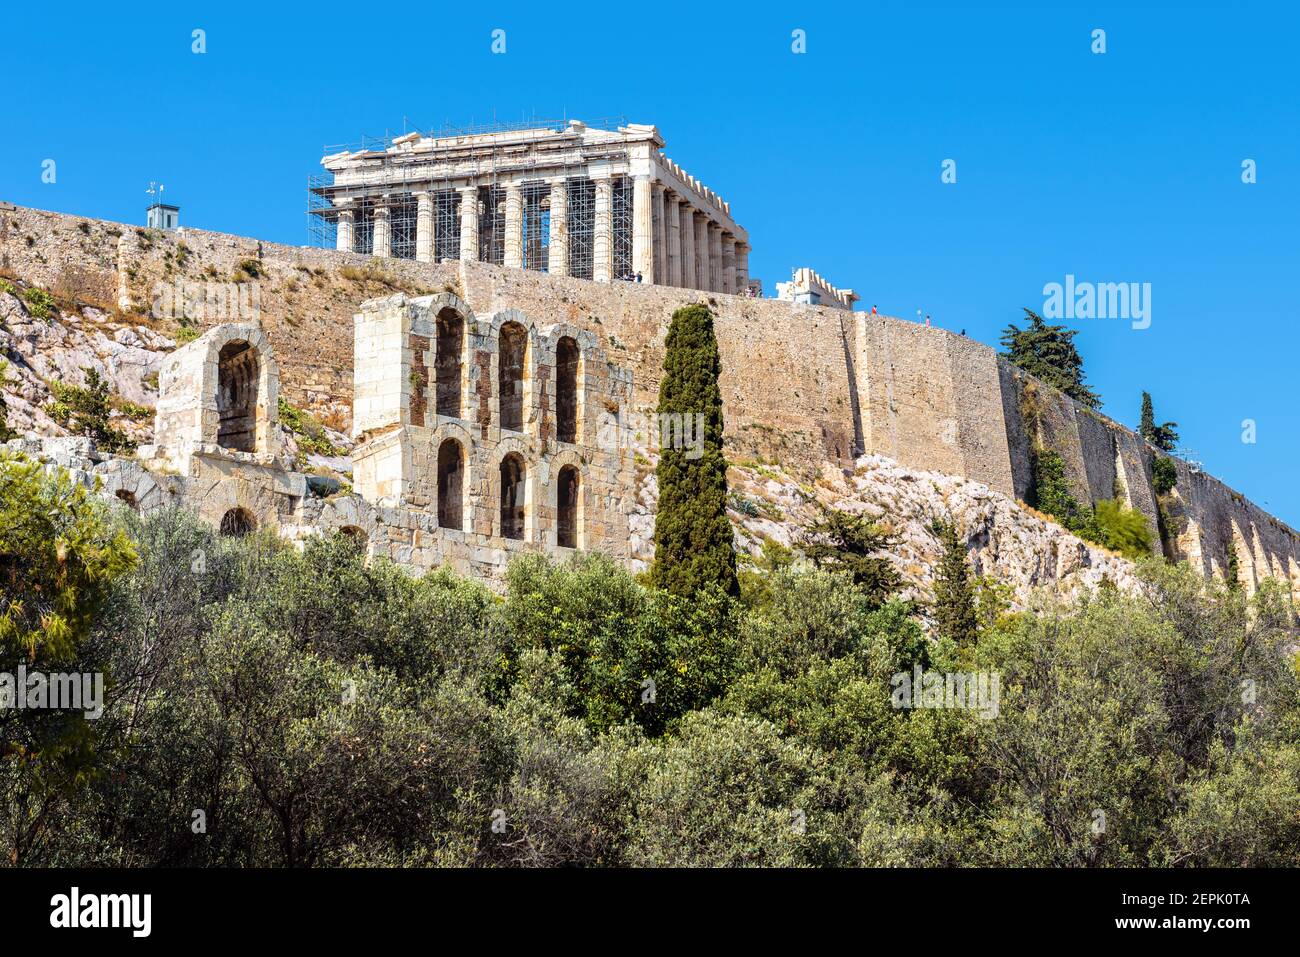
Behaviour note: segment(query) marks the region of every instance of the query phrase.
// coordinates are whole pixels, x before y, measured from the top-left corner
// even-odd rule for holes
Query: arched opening
[[[574,466],[570,465],[561,468],[558,479],[557,502],[557,543],[559,547],[578,548],[578,532],[580,516],[580,495],[581,491],[579,470]]]
[[[465,328],[464,320],[454,309],[444,308],[437,316],[435,372],[436,386],[436,413],[443,416],[462,417],[462,358]]]
[[[339,532],[342,538],[352,544],[359,550],[365,550],[368,545],[368,537],[364,530],[357,526],[353,525],[347,525],[340,528]]]
[[[520,540],[524,538],[525,524],[525,500],[526,466],[521,456],[512,452],[504,458],[500,465],[500,530],[503,538]]]
[[[255,451],[257,438],[257,408],[260,365],[256,351],[245,340],[227,343],[221,350],[218,359],[218,383],[217,402],[219,418],[217,444],[231,450],[249,452]]]
[[[511,322],[503,325],[500,330],[498,348],[498,368],[500,428],[513,431],[523,431],[524,411],[524,399],[528,341],[527,332],[521,324]]]
[[[256,520],[250,511],[241,507],[236,507],[227,511],[223,516],[220,524],[219,531],[222,536],[233,537],[243,537],[256,530]]]
[[[463,526],[463,511],[464,457],[461,445],[456,439],[445,439],[439,447],[437,465],[437,510],[439,527],[460,530]]]
[[[557,437],[560,442],[572,443],[577,441],[578,371],[580,354],[577,342],[571,337],[566,336],[559,339],[556,352],[556,401]]]

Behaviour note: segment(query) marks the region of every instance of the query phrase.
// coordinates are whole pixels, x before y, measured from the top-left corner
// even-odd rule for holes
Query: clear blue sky
[[[531,4],[524,10],[455,3],[366,5],[318,2],[291,12],[275,4],[122,9],[109,5],[11,3],[6,8],[4,149],[0,151],[0,199],[128,223],[142,221],[148,180],[162,180],[190,226],[305,244],[305,176],[318,170],[321,146],[404,128],[536,116],[625,117],[660,126],[671,156],[730,201],[755,246],[750,269],[769,289],[805,264],[895,316],[929,312],[937,323],[992,344],[1023,307],[1041,308],[1044,284],[1065,279],[1152,283],[1152,325],[1141,331],[1120,320],[1078,320],[1078,343],[1107,415],[1134,427],[1142,388],[1154,393],[1158,418],[1178,420],[1185,444],[1214,474],[1300,528],[1300,426],[1296,414],[1300,257],[1300,16],[1294,4],[1060,6],[1030,3],[979,10],[895,2],[852,11],[806,4],[748,5],[728,11],[685,5]],[[41,183],[42,160],[57,160],[57,184]],[[1258,183],[1242,185],[1241,162],[1257,161]],[[944,159],[957,160],[957,184],[939,181]],[[207,53],[191,53],[191,30],[206,30]],[[491,53],[491,30],[505,29],[507,53]],[[1094,28],[1106,30],[1107,53],[1090,52]],[[807,53],[790,52],[795,28],[806,30]],[[1240,441],[1246,418],[1257,421],[1257,443]]]

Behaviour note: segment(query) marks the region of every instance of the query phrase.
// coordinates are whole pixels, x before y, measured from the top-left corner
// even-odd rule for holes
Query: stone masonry
[[[355,316],[365,300],[397,290],[458,297],[473,341],[510,309],[545,325],[529,333],[526,369],[534,378],[552,361],[549,327],[559,324],[579,334],[583,362],[599,366],[593,343],[631,376],[608,388],[640,409],[653,408],[662,372],[664,335],[674,309],[703,301],[713,310],[721,355],[727,453],[735,459],[775,459],[812,482],[825,464],[849,468],[862,453],[885,456],[904,466],[973,479],[1007,496],[1026,497],[1035,444],[1058,451],[1077,499],[1086,504],[1118,496],[1156,522],[1158,506],[1149,474],[1157,450],[1118,424],[1010,367],[987,345],[940,329],[846,309],[644,283],[603,283],[474,261],[434,263],[263,243],[253,239],[188,229],[173,235],[18,207],[0,211],[0,271],[56,292],[101,302],[123,298],[134,309],[150,302],[157,284],[184,275],[259,273],[262,331],[281,359],[285,390],[300,401],[343,404],[350,412],[354,378]],[[1269,576],[1283,579],[1300,597],[1300,535],[1213,477],[1175,459],[1179,482],[1164,504],[1172,525],[1162,549],[1171,558],[1188,561],[1207,574],[1222,574],[1234,552],[1248,588]],[[437,514],[399,503],[428,499],[403,467],[366,498],[308,499],[300,514],[331,527],[347,524],[363,529],[405,528],[395,541],[380,530],[371,547],[419,562],[436,554]],[[463,428],[484,448],[502,440],[492,434],[500,396],[490,351],[475,380],[478,406],[465,406]],[[409,439],[389,439],[414,461],[418,425],[408,396],[374,420],[356,419],[351,427],[369,443],[383,442],[382,430],[411,430]],[[551,471],[546,420],[530,403],[519,454],[532,478]],[[437,358],[424,346],[422,363],[409,343],[409,372],[393,373],[389,399],[411,372],[429,376]],[[472,448],[466,455],[472,484],[492,481],[477,456],[491,454]],[[423,398],[424,430],[452,429],[436,416],[436,396]],[[411,322],[410,332],[433,339],[435,317]],[[528,403],[542,402],[542,389],[521,377]],[[617,528],[603,544],[587,538],[586,547],[621,548]],[[358,394],[357,417],[377,415],[365,394]],[[227,472],[257,463],[221,460]],[[489,512],[494,490],[478,493]],[[512,538],[500,553],[522,547]],[[535,517],[532,534],[546,527]]]

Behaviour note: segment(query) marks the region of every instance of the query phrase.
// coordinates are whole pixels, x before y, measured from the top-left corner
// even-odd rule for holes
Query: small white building
[[[179,228],[179,206],[161,203],[156,203],[148,207],[146,224],[149,229],[172,230]]]

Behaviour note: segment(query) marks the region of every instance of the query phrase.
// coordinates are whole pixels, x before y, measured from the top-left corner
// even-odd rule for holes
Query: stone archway
[[[217,394],[218,423],[217,444],[233,451],[254,452],[257,444],[257,414],[259,383],[261,369],[257,350],[246,341],[236,340],[225,344],[219,352]]]

